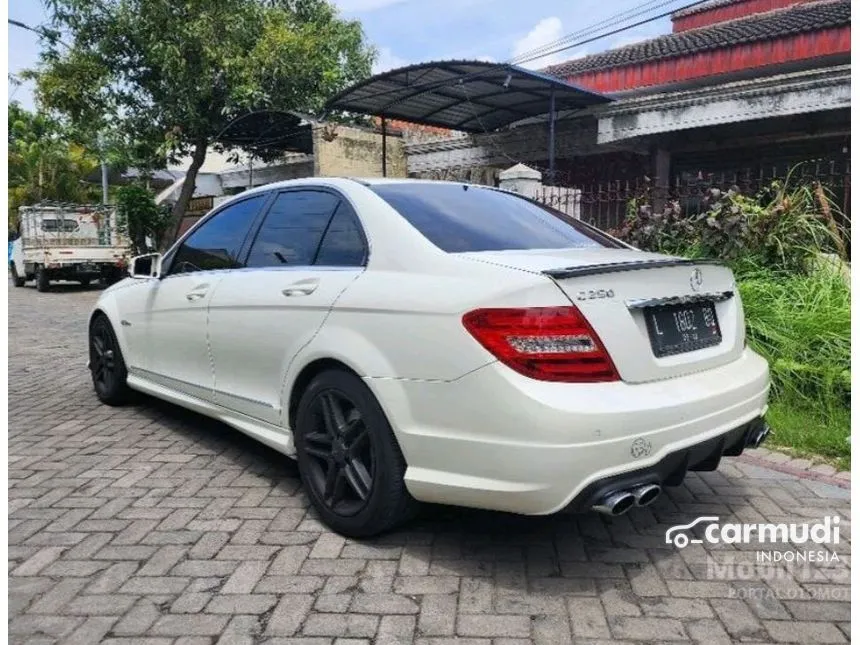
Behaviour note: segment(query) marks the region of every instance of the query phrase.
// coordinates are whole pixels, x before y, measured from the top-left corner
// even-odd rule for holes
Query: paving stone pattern
[[[207,644],[344,645],[400,643],[482,645],[605,643],[843,643],[849,641],[849,491],[730,459],[715,473],[691,474],[684,486],[671,490],[652,507],[611,520],[592,514],[531,518],[434,506],[407,528],[380,539],[357,543],[327,531],[309,508],[291,461],[218,423],[149,398],[119,410],[98,404],[85,369],[86,317],[99,291],[61,284],[49,293],[9,288],[9,642],[17,644],[203,645]],[[820,520],[825,514],[841,515],[839,563],[755,565],[755,547],[693,544],[680,551],[664,542],[665,529],[704,514],[744,522]]]

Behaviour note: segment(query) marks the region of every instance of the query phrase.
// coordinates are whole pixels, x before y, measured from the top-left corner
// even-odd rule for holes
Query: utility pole
[[[108,204],[108,188],[109,184],[108,177],[108,167],[105,160],[105,152],[103,134],[100,132],[97,138],[101,170],[102,194],[102,204]]]

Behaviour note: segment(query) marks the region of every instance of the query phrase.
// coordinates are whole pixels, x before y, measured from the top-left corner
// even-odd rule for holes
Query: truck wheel
[[[48,276],[46,272],[43,267],[37,267],[35,275],[36,285],[37,291],[42,292],[48,291],[49,287],[49,281]]]
[[[100,277],[100,284],[105,288],[110,286],[119,281],[120,277],[119,273],[115,270],[111,269],[103,272]]]
[[[16,287],[23,287],[25,284],[25,277],[21,276],[18,276],[16,268],[13,263],[10,268],[13,284]]]

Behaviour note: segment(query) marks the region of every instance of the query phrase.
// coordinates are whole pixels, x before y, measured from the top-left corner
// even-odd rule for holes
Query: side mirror
[[[162,256],[159,252],[133,257],[129,265],[129,274],[132,278],[139,279],[144,279],[159,278],[161,275],[161,266]]]

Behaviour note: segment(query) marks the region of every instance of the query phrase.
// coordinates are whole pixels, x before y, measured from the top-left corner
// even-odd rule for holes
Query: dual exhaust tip
[[[617,491],[606,495],[599,503],[592,506],[592,510],[606,515],[615,516],[619,516],[625,513],[635,506],[642,507],[650,505],[658,498],[662,491],[661,485],[656,484],[647,484],[629,490]]]
[[[747,440],[747,446],[753,448],[758,448],[764,441],[771,432],[770,426],[766,423],[761,423],[749,436]]]

